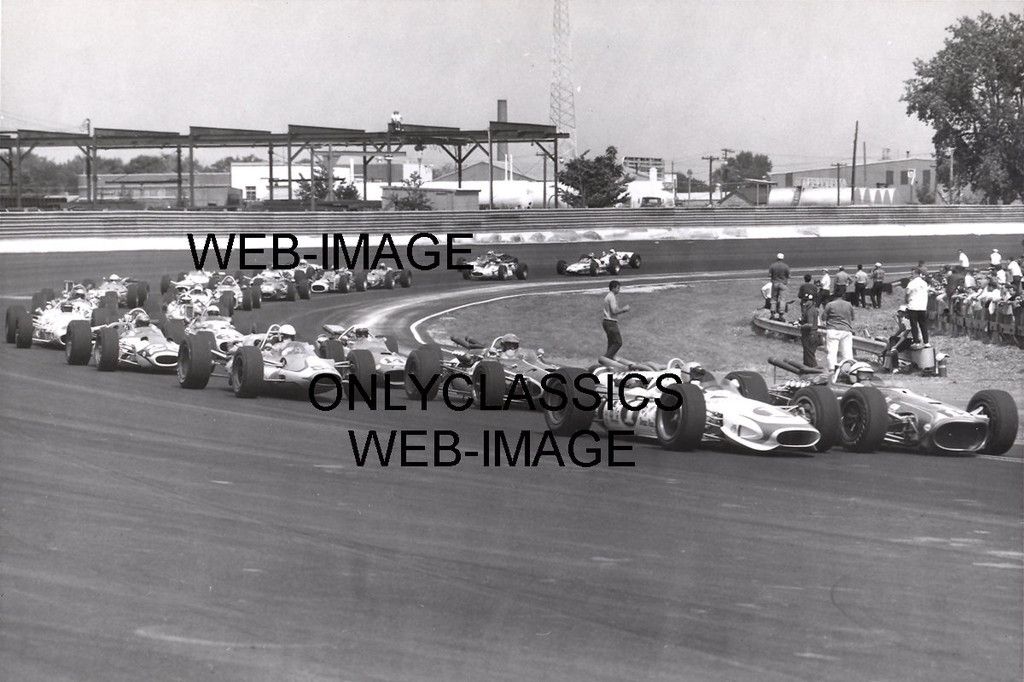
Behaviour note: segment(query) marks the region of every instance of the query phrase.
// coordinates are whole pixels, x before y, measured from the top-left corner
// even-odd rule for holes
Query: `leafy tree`
[[[688,174],[676,172],[676,191],[682,193],[691,192],[693,193],[702,192],[706,193],[709,189],[707,183],[694,176],[686,176]]]
[[[617,159],[617,148],[609,145],[604,154],[590,159],[586,158],[589,150],[570,160],[558,173],[558,181],[560,185],[561,199],[571,207],[609,207],[630,201],[626,186],[633,178],[626,173],[622,165]],[[576,191],[569,191],[563,187],[571,188]]]
[[[321,167],[315,167],[313,173],[312,183],[300,174],[298,185],[298,194],[300,199],[309,200],[311,191],[318,201],[341,199],[342,200],[358,200],[360,196],[358,188],[352,183],[346,184],[343,180],[335,183],[333,197],[329,197],[327,173]]]
[[[744,180],[754,179],[758,180],[767,179],[772,169],[772,163],[766,154],[755,154],[749,151],[741,151],[734,156],[730,157],[717,169],[711,174],[715,182],[725,184],[740,183]]]
[[[394,209],[403,211],[416,210],[426,211],[434,209],[426,193],[422,188],[423,181],[418,172],[413,172],[408,179],[403,182],[404,190],[394,199]]]
[[[902,101],[907,102],[907,113],[915,115],[935,130],[933,140],[938,156],[952,147],[955,159],[954,182],[959,185],[968,183],[981,193],[988,204],[1024,199],[1024,20],[1021,15],[1011,13],[999,18],[983,12],[977,19],[962,17],[957,24],[946,28],[951,35],[946,38],[944,47],[928,61],[917,59],[914,63],[916,77],[906,81]]]
[[[254,154],[250,154],[243,157],[230,156],[219,159],[207,167],[210,172],[230,172],[231,164],[237,162],[264,162],[264,160]]]
[[[176,172],[176,157],[171,155],[166,154],[161,156],[147,155],[141,155],[133,157],[124,167],[124,173],[157,173]]]

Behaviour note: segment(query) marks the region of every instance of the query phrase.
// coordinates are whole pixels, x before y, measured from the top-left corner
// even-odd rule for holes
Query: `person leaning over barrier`
[[[852,304],[836,292],[826,305],[823,312],[826,330],[826,344],[828,368],[831,373],[836,367],[844,361],[853,359],[853,332],[854,310]]]
[[[882,303],[882,296],[886,277],[886,273],[880,262],[876,262],[870,275],[872,283],[871,292],[871,298],[872,306],[876,309],[880,308]]]
[[[772,285],[772,318],[782,320],[783,316],[782,298],[788,286],[790,271],[788,266],[784,261],[784,254],[779,252],[776,261],[771,264],[769,268],[769,274]]]
[[[614,280],[609,283],[609,292],[606,296],[603,303],[603,326],[607,339],[606,357],[613,359],[622,345],[622,339],[618,325],[617,316],[631,310],[629,305],[620,307],[617,299],[617,295],[621,287],[619,281]]]

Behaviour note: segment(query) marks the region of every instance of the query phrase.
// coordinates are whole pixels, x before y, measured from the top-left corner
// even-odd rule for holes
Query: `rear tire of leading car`
[[[609,260],[607,267],[608,273],[614,275],[618,274],[620,270],[620,264],[616,256],[611,256]]]
[[[203,389],[207,386],[213,370],[213,361],[212,350],[215,343],[215,336],[210,332],[200,332],[200,333],[188,336],[179,346],[178,360],[176,372],[180,387],[187,389]]]
[[[262,390],[264,379],[264,364],[261,350],[254,346],[243,346],[237,351],[232,363],[232,387],[236,396],[240,398],[256,398]]]
[[[373,396],[374,382],[373,378],[376,373],[376,363],[372,352],[366,349],[353,349],[346,355],[349,362],[347,381],[350,392],[354,395],[360,395]],[[359,386],[363,391],[353,390],[355,385]]]
[[[169,274],[165,274],[161,276],[160,285],[160,293],[163,294],[171,289],[171,283],[172,279]]]
[[[1012,396],[1005,391],[994,389],[985,389],[974,394],[968,404],[967,411],[972,411],[981,408],[983,414],[989,417],[988,435],[983,446],[978,452],[982,454],[993,455],[1003,455],[1013,446],[1019,425],[1017,406]]]
[[[68,324],[65,347],[66,362],[71,365],[86,365],[89,361],[92,351],[92,332],[89,322],[85,320],[73,320]]]
[[[16,338],[17,320],[20,315],[27,312],[23,306],[19,305],[14,305],[6,308],[5,319],[5,337],[7,344],[15,344]]]
[[[558,436],[571,436],[581,431],[588,430],[593,423],[596,407],[589,409],[583,407],[588,401],[595,400],[594,396],[583,392],[576,385],[577,378],[584,375],[590,375],[589,379],[584,381],[593,389],[598,386],[590,371],[578,368],[566,367],[556,370],[546,381],[546,390],[545,401],[549,400],[548,395],[554,398],[553,388],[559,388],[565,395],[565,401],[562,408],[557,410],[545,409],[545,420],[549,431]]]
[[[145,298],[144,292],[138,284],[133,283],[127,285],[126,300],[126,304],[129,309],[134,309],[143,305]]]
[[[296,290],[299,298],[303,300],[308,300],[310,297],[310,287],[308,279],[296,283]]]
[[[399,285],[403,288],[410,288],[412,281],[412,275],[411,271],[407,270],[403,270],[398,277],[398,281]]]
[[[839,403],[841,416],[840,425],[840,442],[845,449],[857,452],[873,452],[881,448],[888,428],[888,412],[885,398],[877,388],[863,386],[858,386],[850,389],[842,396]]]
[[[733,382],[742,396],[755,401],[766,403],[770,403],[771,399],[768,387],[766,381],[759,373],[751,371],[735,371],[730,373],[725,376],[725,382]]]
[[[389,271],[384,278],[384,287],[387,289],[395,289],[395,274]]]
[[[567,262],[564,260],[558,260],[556,266],[556,270],[557,274],[562,275],[566,273],[567,266]]]
[[[483,360],[477,363],[472,376],[474,399],[479,409],[502,409],[502,405],[505,394],[505,377],[504,368],[499,362],[491,360]]]
[[[219,301],[219,307],[222,315],[229,317],[233,314],[236,304],[234,293],[230,291],[225,291],[220,294]]]
[[[365,271],[360,271],[355,274],[354,280],[355,290],[361,292],[366,291],[367,287],[367,276]]]
[[[180,344],[185,338],[185,324],[184,320],[172,318],[173,319],[165,319],[162,326],[162,330],[166,338],[171,341]]]
[[[706,423],[706,404],[703,391],[692,383],[668,385],[665,390],[673,389],[683,396],[675,410],[658,409],[655,418],[655,428],[658,441],[663,448],[678,451],[690,451],[698,447],[703,437]]]
[[[793,395],[792,404],[800,408],[800,414],[806,418],[820,433],[820,438],[814,447],[816,452],[824,452],[830,449],[839,441],[841,425],[841,414],[838,401],[830,389],[825,386],[812,385],[800,389]]]
[[[297,300],[298,292],[295,283],[290,281],[286,283],[285,296],[285,300],[289,301],[293,301]]]
[[[405,366],[404,379],[404,385],[407,398],[411,400],[421,400],[420,392],[412,381],[412,377],[415,377],[417,382],[426,389],[423,397],[427,400],[433,400],[436,396],[441,384],[440,374],[442,370],[441,355],[439,348],[433,345],[425,345],[412,351],[407,358]]]
[[[34,329],[33,318],[27,311],[20,312],[15,320],[15,344],[16,348],[24,349],[32,347],[32,341]]]
[[[629,260],[629,266],[634,269],[639,269],[642,264],[642,260],[640,254],[633,254]]]
[[[516,267],[515,275],[517,280],[526,280],[528,277],[528,268],[527,264],[523,263],[518,263]]]
[[[97,339],[93,351],[93,355],[97,369],[100,371],[114,371],[117,369],[119,354],[119,342],[120,336],[117,329],[113,327],[104,327],[98,331]]]

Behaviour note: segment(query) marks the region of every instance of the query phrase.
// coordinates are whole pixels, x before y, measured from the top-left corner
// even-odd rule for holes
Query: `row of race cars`
[[[174,373],[183,389],[204,389],[213,377],[223,377],[236,396],[250,398],[284,389],[307,396],[312,384],[316,394],[348,392],[371,400],[374,382],[401,386],[410,400],[433,400],[441,389],[480,405],[543,408],[549,431],[566,436],[599,424],[609,429],[628,430],[673,450],[691,450],[703,444],[720,443],[760,453],[783,449],[822,452],[836,446],[867,453],[887,446],[939,454],[1003,454],[1013,446],[1018,427],[1018,410],[1012,395],[1000,390],[979,390],[962,409],[883,382],[866,362],[847,361],[831,375],[782,360],[769,360],[776,367],[794,374],[795,378],[771,386],[758,372],[735,371],[718,380],[697,363],[674,358],[665,363],[621,361],[602,357],[589,369],[565,367],[545,361],[543,350],[521,349],[518,337],[509,333],[484,344],[468,337],[454,338],[452,347],[429,344],[403,351],[394,340],[363,327],[326,324],[312,343],[299,340],[292,325],[275,323],[260,333],[231,302],[249,297],[228,288],[241,286],[233,276],[217,275],[200,284],[203,273],[184,273],[188,276],[167,280],[163,306],[154,306],[145,283],[111,277],[99,286],[69,283],[62,294],[45,301],[51,292],[38,292],[30,311],[16,305],[6,310],[6,341],[22,348],[37,344],[63,348],[69,365],[94,364],[99,370],[138,369]],[[555,387],[571,399],[554,408],[540,400]],[[673,409],[662,409],[655,400],[670,394],[681,396]],[[197,287],[210,293],[205,302],[198,299]]]
[[[559,275],[597,276],[599,274],[617,274],[624,268],[639,269],[642,264],[642,257],[635,252],[619,251],[608,249],[598,254],[593,252],[581,255],[576,261],[557,260],[556,271]],[[469,266],[462,270],[462,277],[467,280],[527,280],[529,271],[528,265],[512,255],[489,251],[485,254],[471,261],[460,257],[458,265]]]

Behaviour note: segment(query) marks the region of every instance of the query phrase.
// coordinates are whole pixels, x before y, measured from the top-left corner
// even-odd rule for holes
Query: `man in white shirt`
[[[998,248],[992,250],[992,253],[990,257],[990,261],[991,265],[995,267],[1001,265],[1002,261],[1002,257],[1000,254]]]
[[[927,314],[929,291],[928,284],[921,276],[921,271],[916,267],[912,271],[912,277],[907,285],[906,290],[907,318],[909,318],[915,346],[919,346],[923,343],[925,347],[930,347],[927,324]]]
[[[966,270],[970,267],[970,262],[968,257],[962,249],[959,254],[959,260],[960,266]]]
[[[609,282],[609,292],[604,299],[603,308],[603,326],[607,339],[607,348],[605,356],[612,359],[621,347],[622,340],[618,325],[617,316],[631,310],[629,305],[620,307],[617,300],[617,295],[620,289],[620,283],[616,280]]]
[[[1007,267],[1011,285],[1013,286],[1015,290],[1020,291],[1022,276],[1022,269],[1019,257],[1018,259],[1011,260]]]
[[[831,298],[833,287],[831,275],[829,273],[827,268],[823,268],[820,283],[820,294],[819,305],[825,305]]]

